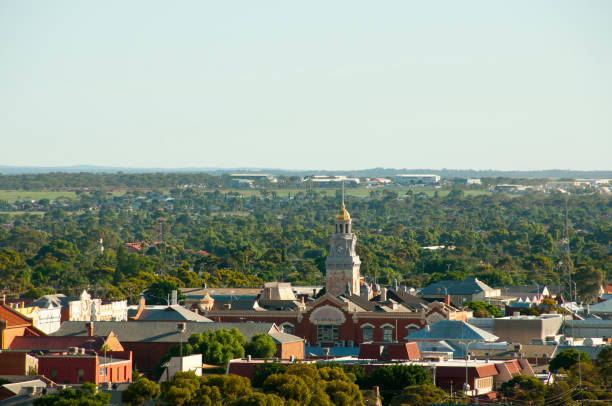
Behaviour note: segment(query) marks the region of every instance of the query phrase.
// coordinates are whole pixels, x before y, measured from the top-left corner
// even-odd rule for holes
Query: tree
[[[65,388],[55,395],[45,395],[33,401],[35,406],[80,406],[84,405],[91,406],[105,406],[110,402],[111,395],[107,393],[98,391],[96,385],[92,383],[86,382],[78,389]]]
[[[263,389],[265,393],[272,393],[283,397],[286,399],[290,399],[300,403],[308,403],[311,396],[309,387],[301,378],[295,375],[284,373],[286,374],[273,374],[267,377],[263,384]]]
[[[582,351],[578,351],[574,349],[567,349],[562,351],[550,360],[549,368],[551,372],[555,373],[562,368],[567,371],[574,365],[577,364],[579,359],[580,359],[581,364],[587,364],[591,366],[592,362],[588,354]]]
[[[259,392],[254,392],[246,396],[242,397],[231,403],[231,406],[281,406],[285,404],[284,400],[280,397],[274,394],[267,394]]]
[[[540,382],[538,378],[534,376],[522,375],[517,375],[510,380],[502,384],[501,391],[505,397],[512,399],[512,400],[533,405],[543,405],[545,401],[546,391],[546,386]]]
[[[161,393],[159,386],[155,383],[143,377],[141,377],[129,385],[127,389],[123,391],[121,396],[122,402],[130,406],[142,405],[147,400],[157,399]]]
[[[398,393],[407,386],[422,385],[431,383],[429,372],[424,367],[417,365],[393,365],[391,366],[384,366],[375,370],[361,382],[358,382],[359,386],[369,388],[376,386],[380,388],[381,394],[385,399],[389,399],[394,395]]]
[[[612,383],[612,346],[608,345],[599,352],[597,359],[597,366],[601,374],[604,378],[605,384],[609,387]]]
[[[468,307],[474,311],[475,317],[501,317],[502,315],[498,308],[496,306],[488,304],[483,301],[467,301],[464,305]]]
[[[277,350],[276,345],[273,339],[267,334],[258,334],[253,337],[250,343],[246,344],[245,349],[245,353],[255,358],[262,358],[267,359],[273,357]]]
[[[145,296],[147,296],[147,303],[153,304],[164,305],[168,303],[167,298],[169,299],[171,297],[172,291],[177,290],[177,297],[179,301],[184,300],[185,296],[181,292],[177,284],[165,279],[153,283],[147,288],[145,292]]]
[[[392,406],[406,405],[415,406],[426,406],[433,403],[441,403],[439,402],[447,396],[446,392],[432,384],[426,384],[422,385],[414,385],[405,387],[401,393],[393,397],[390,402]]]
[[[207,386],[202,386],[202,379],[193,372],[189,371],[187,372],[177,372],[171,380],[163,382],[161,386],[161,399],[170,404],[180,406],[184,405],[189,406],[201,405],[218,406],[222,405],[220,401],[221,397],[219,389],[215,387]]]
[[[586,301],[589,302],[596,298],[599,294],[604,278],[603,272],[592,265],[585,265],[576,269],[574,277],[575,280],[580,282],[577,287],[577,294]]]
[[[222,402],[229,402],[234,401],[243,396],[249,395],[252,391],[250,380],[244,377],[232,374],[227,375],[214,375],[202,378],[202,385],[218,388]]]

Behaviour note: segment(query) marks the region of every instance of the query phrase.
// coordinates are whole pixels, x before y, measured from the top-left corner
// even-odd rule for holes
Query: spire
[[[342,202],[340,210],[337,216],[336,217],[336,221],[349,221],[351,220],[349,212],[346,209],[344,199],[344,182],[342,182]]]

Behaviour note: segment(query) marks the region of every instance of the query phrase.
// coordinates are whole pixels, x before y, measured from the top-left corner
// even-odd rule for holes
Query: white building
[[[395,182],[399,184],[436,184],[440,181],[441,177],[439,175],[431,174],[396,174],[395,177]]]
[[[172,357],[166,364],[166,369],[160,378],[159,383],[172,379],[174,375],[178,372],[185,372],[192,371],[198,376],[202,376],[202,354],[193,354],[188,356],[176,357]]]
[[[32,325],[47,334],[51,334],[59,329],[61,324],[61,305],[55,305],[51,302],[46,302],[46,304],[35,305],[26,307],[22,304],[17,303],[11,306],[15,310],[32,320]]]

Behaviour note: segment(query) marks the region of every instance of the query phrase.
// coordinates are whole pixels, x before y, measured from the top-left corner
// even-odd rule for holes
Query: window
[[[392,342],[393,340],[393,329],[390,327],[387,327],[383,328],[383,341],[386,342]]]
[[[124,372],[123,370],[124,374],[124,380],[127,380],[127,368],[128,367],[124,366]]]
[[[406,327],[409,335],[419,330],[420,330],[419,326],[412,324]]]
[[[334,342],[338,340],[338,326],[332,325],[318,325],[317,328],[317,341],[320,343],[324,342],[326,343],[330,342]]]
[[[364,327],[363,330],[363,340],[364,342],[368,342],[373,341],[373,328],[371,327]]]
[[[50,373],[51,377],[51,380],[56,381],[57,381],[57,369],[51,369]]]
[[[84,373],[84,369],[80,368],[78,371],[77,382],[80,383],[83,381]]]
[[[101,375],[99,376],[105,376],[105,368],[100,368],[99,374]]]

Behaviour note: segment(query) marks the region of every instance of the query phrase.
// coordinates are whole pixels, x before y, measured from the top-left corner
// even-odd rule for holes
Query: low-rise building
[[[39,361],[39,373],[59,384],[78,384],[86,382],[90,382],[97,385],[104,382],[113,383],[132,382],[132,354],[130,351],[114,352],[109,351],[104,355],[100,355],[95,352],[82,349],[77,349],[71,352],[51,353],[37,356]]]
[[[134,368],[145,374],[151,374],[160,362],[163,356],[167,354],[171,348],[187,342],[190,336],[194,334],[200,334],[208,330],[213,331],[236,328],[250,341],[256,334],[269,334],[277,345],[277,354],[289,357],[293,355],[295,359],[304,359],[304,347],[296,348],[295,341],[301,341],[300,337],[295,337],[291,340],[284,336],[276,336],[280,331],[274,323],[248,323],[244,322],[226,323],[189,321],[185,322],[165,321],[133,321],[131,322],[95,322],[95,335],[104,336],[113,332],[120,341],[124,349],[133,352],[134,362]],[[83,337],[89,335],[88,327],[85,322],[64,322],[59,330],[51,336],[56,337]]]
[[[408,185],[418,184],[427,185],[436,184],[440,181],[441,177],[439,175],[431,174],[396,174],[395,177],[395,182],[399,184]]]
[[[442,300],[449,295],[451,304],[458,306],[462,306],[464,302],[481,300],[485,301],[489,298],[494,297],[499,297],[501,292],[500,289],[490,287],[486,284],[475,277],[468,277],[463,280],[442,280],[431,284],[423,288],[419,293],[422,298],[426,300]]]

